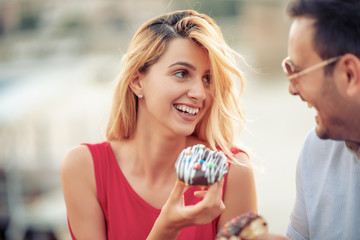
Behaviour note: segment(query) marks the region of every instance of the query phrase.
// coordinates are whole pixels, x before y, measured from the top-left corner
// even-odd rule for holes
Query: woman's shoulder
[[[238,164],[239,163],[241,164],[239,165],[252,166],[249,156],[246,152],[241,149],[232,147],[234,148],[231,148],[231,151],[234,155],[234,157]]]
[[[85,145],[79,145],[75,147],[74,147],[67,151],[62,160],[61,167],[61,171],[64,172],[70,172],[74,174],[77,172],[81,172],[86,168],[91,168],[92,166],[92,159],[91,154],[89,148]]]
[[[96,193],[96,188],[94,171],[94,167],[92,159],[92,156],[88,147],[84,145],[80,145],[70,149],[65,155],[62,160],[61,167],[61,173],[64,191],[72,191],[76,188],[76,191],[81,191],[78,189],[82,189],[81,192],[84,193],[83,190],[88,189],[93,193]]]
[[[76,167],[77,165],[82,166],[85,164],[91,163],[94,152],[100,151],[100,152],[107,148],[110,144],[109,142],[105,141],[101,142],[95,143],[84,143],[80,145],[74,147],[67,151],[63,159],[62,164],[67,165],[71,165],[72,167]]]
[[[234,181],[239,181],[240,179],[247,178],[253,178],[254,170],[253,165],[250,159],[248,154],[244,151],[238,148],[237,147],[238,151],[233,151],[233,147],[231,150],[233,154],[234,160],[229,162],[230,163],[228,176],[229,174],[231,180],[232,179],[238,179]]]

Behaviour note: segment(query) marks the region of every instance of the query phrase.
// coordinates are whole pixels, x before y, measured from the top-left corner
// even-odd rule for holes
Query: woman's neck
[[[174,173],[175,169],[174,165],[177,158],[180,153],[187,145],[187,137],[168,137],[158,134],[150,134],[147,131],[135,133],[133,139],[128,141],[128,148],[132,154],[132,167],[133,171],[138,171],[139,174],[144,174],[144,177],[151,179],[159,179],[159,177],[169,175]]]
[[[167,138],[157,135],[151,136],[138,136],[134,139],[136,143],[139,153],[145,154],[146,157],[152,162],[168,162],[170,158],[176,158],[182,149],[186,147],[186,137],[179,137]]]

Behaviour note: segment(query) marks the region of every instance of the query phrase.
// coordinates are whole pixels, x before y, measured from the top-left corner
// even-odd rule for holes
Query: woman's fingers
[[[178,180],[175,184],[167,202],[165,204],[162,210],[162,220],[165,220],[164,217],[166,218],[167,226],[180,226],[184,227],[194,225],[205,224],[210,222],[216,217],[222,213],[225,208],[224,204],[222,200],[223,180],[210,186],[205,190],[201,190],[194,192],[195,196],[202,199],[196,204],[185,206],[184,202],[184,198],[183,194],[189,188],[184,183]]]
[[[194,195],[199,198],[202,198],[197,204],[184,207],[183,211],[188,218],[192,220],[193,224],[205,224],[210,222],[224,211],[225,206],[222,200],[222,195],[223,181],[218,182],[212,185],[206,190],[202,190],[194,192]]]
[[[179,180],[177,180],[174,187],[173,187],[172,191],[170,195],[170,199],[175,201],[182,200],[183,198],[183,194],[186,190],[188,188],[184,183]]]
[[[209,192],[210,199],[213,199],[214,195],[216,198],[216,200],[222,200],[222,196],[223,184],[224,180],[222,178],[222,180],[210,186],[205,190],[196,191],[195,190],[194,195],[199,198],[204,198],[207,193]]]
[[[201,203],[206,204],[210,204],[216,202],[222,202],[222,200],[223,184],[224,180],[222,180],[210,186],[209,187],[205,194],[203,199],[201,202]]]
[[[194,192],[194,196],[198,198],[204,198],[204,197],[207,192],[207,190],[203,190],[205,191],[196,191]]]

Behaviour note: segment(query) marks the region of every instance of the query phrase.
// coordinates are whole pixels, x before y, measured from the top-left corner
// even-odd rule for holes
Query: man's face
[[[317,111],[315,118],[317,126],[316,128],[316,132],[319,137],[323,139],[331,138],[334,139],[343,139],[344,118],[342,110],[342,106],[344,106],[344,102],[339,93],[333,77],[335,75],[325,75],[324,67],[320,67],[297,78],[292,81],[289,86],[289,92],[293,95],[298,95],[303,101],[307,102],[309,107],[314,107]],[[323,60],[314,49],[313,38],[314,34],[313,19],[305,17],[300,17],[295,19],[291,27],[289,37],[289,45],[288,52],[291,63],[295,66],[296,72],[306,69],[323,61]]]

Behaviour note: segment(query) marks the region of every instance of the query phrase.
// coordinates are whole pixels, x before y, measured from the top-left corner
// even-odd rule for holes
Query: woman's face
[[[156,63],[151,66],[145,74],[140,76],[140,83],[144,97],[139,100],[138,124],[146,124],[149,129],[167,134],[187,136],[192,134],[197,124],[202,118],[212,103],[212,98],[210,92],[211,77],[210,72],[210,62],[207,51],[189,39],[177,38],[170,41],[165,52]]]

